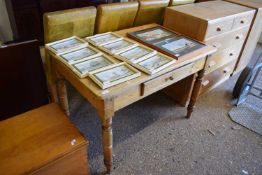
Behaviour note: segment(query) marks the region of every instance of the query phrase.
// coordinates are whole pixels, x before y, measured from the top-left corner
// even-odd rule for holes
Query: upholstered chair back
[[[169,0],[140,0],[139,3],[139,8],[135,21],[134,26],[138,26],[146,24],[155,23],[162,24],[163,20],[164,13],[165,9],[169,4]]]
[[[45,43],[47,43],[73,36],[73,35],[81,37],[85,37],[88,36],[93,35],[94,31],[95,22],[96,16],[96,8],[92,6],[88,7],[80,8],[59,11],[47,13],[44,14],[44,33]]]
[[[102,33],[106,32],[119,30],[132,27],[137,13],[138,7],[138,2],[125,2],[121,3],[116,3],[99,5],[97,9],[96,29],[95,30],[96,33]]]
[[[170,2],[169,6],[181,5],[186,4],[193,3],[196,1],[194,0],[170,0]]]

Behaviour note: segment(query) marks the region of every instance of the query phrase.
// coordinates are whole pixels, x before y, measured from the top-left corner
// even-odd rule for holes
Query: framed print
[[[71,64],[88,59],[93,57],[97,57],[98,55],[102,55],[102,52],[101,52],[93,47],[89,46],[86,47],[77,49],[76,49],[69,52],[61,53],[63,54],[58,54],[62,61],[66,63]]]
[[[47,48],[54,53],[57,54],[70,51],[71,50],[73,50],[77,48],[82,48],[88,45],[88,43],[81,39],[75,36],[65,39],[54,42],[47,44],[46,45]]]
[[[125,61],[131,63],[136,63],[145,59],[156,54],[157,52],[154,50],[144,46],[140,45],[139,45],[135,47],[125,51],[119,52],[121,53],[116,53],[114,56],[119,59],[123,61]]]
[[[141,41],[146,43],[151,44],[157,41],[162,40],[166,38],[174,37],[178,37],[179,35],[167,29],[160,26],[156,26],[158,27],[154,27],[138,31],[134,32],[128,33],[128,36],[132,38],[133,39]]]
[[[81,78],[82,78],[86,77],[89,73],[89,72],[103,68],[107,68],[105,67],[115,64],[114,60],[113,60],[109,57],[105,55],[102,55],[92,58],[76,63],[72,64],[71,67],[76,74]]]
[[[127,39],[121,39],[121,40],[107,44],[100,46],[99,48],[104,51],[108,53],[113,55],[114,54],[119,52],[124,51],[137,46],[137,44],[132,41],[131,41]]]
[[[176,59],[178,59],[182,56],[201,48],[205,46],[205,44],[189,38],[183,36],[165,28],[161,26],[156,26],[158,27],[154,27],[147,29],[146,29],[139,31],[128,33],[128,36],[133,39],[142,43],[158,51]]]
[[[126,63],[120,63],[103,69],[91,72],[90,73],[89,77],[94,81],[103,89],[122,83],[140,76],[141,74],[141,72],[140,72],[131,66]]]
[[[180,37],[178,38],[168,38],[162,41],[161,41],[154,43],[154,45],[161,49],[170,55],[172,55],[176,57],[179,57],[187,54],[201,48],[205,46],[204,44],[200,43],[185,37]]]
[[[86,40],[90,43],[96,46],[104,45],[110,43],[117,41],[122,39],[122,37],[112,32],[106,32],[108,33],[98,34],[93,36],[87,37],[84,39]]]
[[[134,66],[143,71],[149,74],[153,74],[162,70],[167,67],[176,62],[176,60],[172,58],[166,56],[162,54],[159,53],[149,58],[137,63],[138,64],[134,64]]]

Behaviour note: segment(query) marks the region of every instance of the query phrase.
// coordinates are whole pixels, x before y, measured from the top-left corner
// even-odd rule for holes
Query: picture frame
[[[133,32],[127,33],[127,36],[131,38],[140,42],[142,41],[144,43],[148,44],[152,44],[159,41],[163,40],[167,38],[175,38],[180,36],[180,34],[174,32],[168,29],[161,26],[157,26],[155,27],[149,28]]]
[[[57,54],[70,51],[78,48],[82,48],[88,46],[88,44],[87,42],[83,40],[78,37],[74,36],[71,37],[57,41],[50,43],[46,44],[45,47],[52,52],[56,54]]]
[[[147,46],[156,50],[160,52],[176,59],[180,59],[178,58],[180,57],[195,51],[205,46],[207,46],[203,43],[198,41],[184,36],[180,34],[174,32],[161,26],[157,26],[155,27],[154,27],[138,31],[128,33],[127,36],[143,44],[147,45]],[[181,41],[187,41],[191,43],[194,43],[194,47],[181,47],[182,44]],[[173,33],[168,35],[162,34],[163,35],[156,33],[158,32],[152,34],[152,32],[158,30],[166,32]],[[178,48],[180,45],[179,52],[175,51],[174,48]],[[147,38],[153,38],[153,36],[156,38],[147,40]],[[149,34],[154,35],[152,36]],[[142,36],[147,36],[145,37]]]
[[[124,38],[119,35],[115,33],[111,32],[105,32],[107,33],[98,34],[93,36],[87,37],[84,39],[88,42],[95,46],[99,46],[111,43],[117,41],[122,40],[120,39]]]
[[[205,46],[205,45],[201,43],[183,36],[182,38],[182,36],[178,38],[168,38],[162,41],[161,41],[154,43],[154,47],[155,46],[164,51],[167,55],[172,56],[179,57],[185,55],[201,48]]]
[[[103,69],[109,66],[116,64],[117,62],[110,57],[104,54],[100,55],[98,55],[98,56],[83,60],[80,62],[75,63],[70,65],[70,67],[73,71],[74,72],[80,77],[78,78],[84,78],[88,76],[90,72],[101,69]]]
[[[97,85],[103,89],[105,89],[119,84],[130,80],[139,77],[141,74],[141,72],[137,70],[128,64],[123,62],[118,64],[110,66],[104,69],[96,70],[97,71],[90,72],[89,76]]]
[[[58,55],[62,62],[66,63],[67,64],[71,64],[86,60],[87,59],[88,59],[102,55],[102,52],[101,52],[97,49],[91,46],[87,46],[85,47],[81,47],[74,50],[68,51],[70,52],[65,52],[58,54]]]
[[[100,49],[106,52],[111,55],[115,55],[114,54],[119,52],[128,50],[129,49],[133,48],[137,46],[137,43],[136,43],[131,40],[124,38],[123,38],[120,40],[99,46]]]
[[[144,60],[132,65],[134,66],[140,70],[146,73],[151,75],[156,73],[175,63],[176,61],[176,60],[163,54],[159,53],[157,53],[157,54]]]
[[[117,58],[121,60],[133,64],[131,63],[136,63],[141,61],[158,53],[154,50],[150,48],[146,47],[142,45],[137,45],[137,46],[128,50],[122,51],[115,54],[113,55]]]

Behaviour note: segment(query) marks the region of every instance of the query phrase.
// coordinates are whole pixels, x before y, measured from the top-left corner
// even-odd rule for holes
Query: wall
[[[9,41],[13,39],[13,34],[11,28],[10,23],[7,12],[6,7],[5,0],[0,0],[0,43],[4,41],[5,43],[5,41]]]

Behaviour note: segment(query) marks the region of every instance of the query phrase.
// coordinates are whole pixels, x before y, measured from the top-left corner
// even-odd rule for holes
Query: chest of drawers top
[[[245,13],[252,13],[253,9],[243,6],[224,1],[223,1],[217,0],[219,1],[210,1],[199,3],[195,3],[186,5],[178,6],[168,7],[168,9],[172,9],[180,13],[186,14],[196,18],[198,18],[202,20],[209,21],[215,20],[227,17],[234,16]]]
[[[262,0],[227,0],[225,1],[231,2],[237,4],[243,5],[247,7],[250,7],[256,9],[262,9]]]

